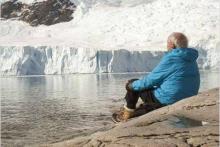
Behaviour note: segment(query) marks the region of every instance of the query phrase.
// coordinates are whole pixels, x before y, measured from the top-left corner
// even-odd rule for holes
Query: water
[[[171,116],[171,117],[167,119],[169,120],[166,120],[167,123],[172,126],[178,128],[187,128],[196,127],[203,126],[203,122],[201,121],[196,120],[182,116]]]
[[[138,78],[144,74],[103,74],[99,75],[91,74],[82,74],[58,76],[17,77],[1,77],[1,128],[2,146],[6,147],[9,146],[23,146],[26,144],[35,144],[50,143],[72,138],[79,135],[89,134],[97,130],[110,128],[114,125],[110,118],[112,111],[118,109],[123,103],[122,99],[125,93],[124,83],[129,79]],[[219,82],[219,72],[202,71],[201,74],[201,91],[212,88],[217,87]]]

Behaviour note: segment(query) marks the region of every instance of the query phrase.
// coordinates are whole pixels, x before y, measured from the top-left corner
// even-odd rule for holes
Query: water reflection
[[[215,88],[220,86],[219,84],[220,82],[219,72],[217,71],[200,71],[201,81],[200,87],[200,91],[203,91],[207,89]]]
[[[170,125],[177,128],[187,128],[196,127],[203,126],[202,121],[200,121],[193,119],[182,116],[171,116],[166,122]]]

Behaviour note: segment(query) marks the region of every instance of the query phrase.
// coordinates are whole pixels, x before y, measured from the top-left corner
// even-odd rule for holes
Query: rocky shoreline
[[[161,147],[174,147],[178,146],[185,147],[199,146],[202,147],[219,146],[219,88],[215,88],[201,93],[197,95],[178,102],[172,105],[161,108],[155,111],[149,113],[138,118],[118,125],[112,129],[102,132],[98,132],[89,136],[80,137],[62,142],[52,144],[42,145],[40,147],[114,147],[118,146],[123,147],[144,147],[148,146],[150,147],[154,146]]]

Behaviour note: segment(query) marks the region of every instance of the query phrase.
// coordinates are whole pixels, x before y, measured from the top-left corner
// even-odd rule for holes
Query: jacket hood
[[[195,61],[196,61],[196,60],[198,57],[198,51],[192,48],[175,48],[177,49],[172,49],[174,50],[170,51],[170,55],[176,57],[177,57],[190,62]]]

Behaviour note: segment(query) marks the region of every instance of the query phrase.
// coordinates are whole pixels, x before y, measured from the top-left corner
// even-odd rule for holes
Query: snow
[[[176,31],[183,32],[189,37],[191,46],[195,46],[199,43],[205,42],[205,46],[209,49],[214,48],[219,40],[219,33],[215,30],[219,30],[219,16],[218,12],[219,8],[219,4],[218,0],[212,0],[208,1],[202,0],[185,0],[184,2],[181,0],[166,0],[168,1],[160,0],[135,1],[133,0],[126,1],[127,3],[118,0],[110,1],[88,1],[78,2],[78,7],[74,15],[74,19],[70,22],[53,25],[49,27],[42,25],[38,27],[32,27],[23,22],[9,20],[7,21],[0,21],[0,45],[51,45],[67,45],[76,47],[99,48],[109,50],[123,48],[129,49],[150,50],[164,50],[167,37],[170,33]],[[121,6],[116,6],[120,4]]]
[[[46,48],[51,48],[51,52],[55,54],[64,54],[59,56],[60,59],[56,59],[56,62],[48,57],[44,59],[46,63],[44,69],[40,74],[76,73],[80,72],[85,73],[92,73],[98,71],[108,72],[125,71],[138,71],[138,69],[130,69],[128,65],[117,67],[111,63],[106,64],[106,66],[99,67],[97,62],[90,60],[91,54],[95,54],[99,51],[106,51],[109,57],[113,53],[118,51],[123,56],[127,56],[118,49],[125,49],[128,55],[133,55],[133,52],[147,52],[147,53],[166,50],[166,41],[169,34],[176,31],[185,33],[189,38],[189,45],[198,49],[200,53],[200,57],[198,61],[202,69],[212,68],[214,69],[218,68],[220,62],[219,57],[220,48],[219,23],[219,0],[183,0],[131,0],[71,0],[78,5],[76,12],[73,14],[74,18],[72,21],[48,26],[41,25],[37,27],[32,27],[23,22],[14,20],[8,20],[0,21],[0,43],[2,52],[5,52],[7,48],[11,50],[16,50],[16,54],[21,54],[25,48],[34,48],[34,52],[43,52],[42,45]],[[68,58],[68,62],[65,62],[65,68],[61,69],[61,60],[65,55],[63,51],[69,52],[64,47],[77,49],[77,54]],[[9,69],[5,70],[8,65],[4,62],[5,68],[1,68],[1,72],[5,74],[10,71],[10,74],[16,74],[15,69]],[[123,64],[129,60],[124,58],[117,60],[117,64]],[[140,64],[141,71],[151,70],[144,67],[148,63]],[[19,0],[28,3],[35,2],[32,0]],[[13,66],[18,65],[14,62],[19,62],[12,58]],[[1,64],[3,64],[3,54],[1,54]],[[148,55],[142,55],[141,58],[148,58]],[[138,63],[138,57],[132,60]],[[151,62],[152,58],[148,59],[146,62]],[[76,64],[86,67],[76,67]],[[83,58],[82,64],[78,61]],[[94,60],[98,57],[94,55]],[[54,68],[49,69],[50,65]],[[19,55],[10,55],[14,57]],[[24,60],[20,58],[18,60]],[[87,52],[91,53],[88,55]]]

